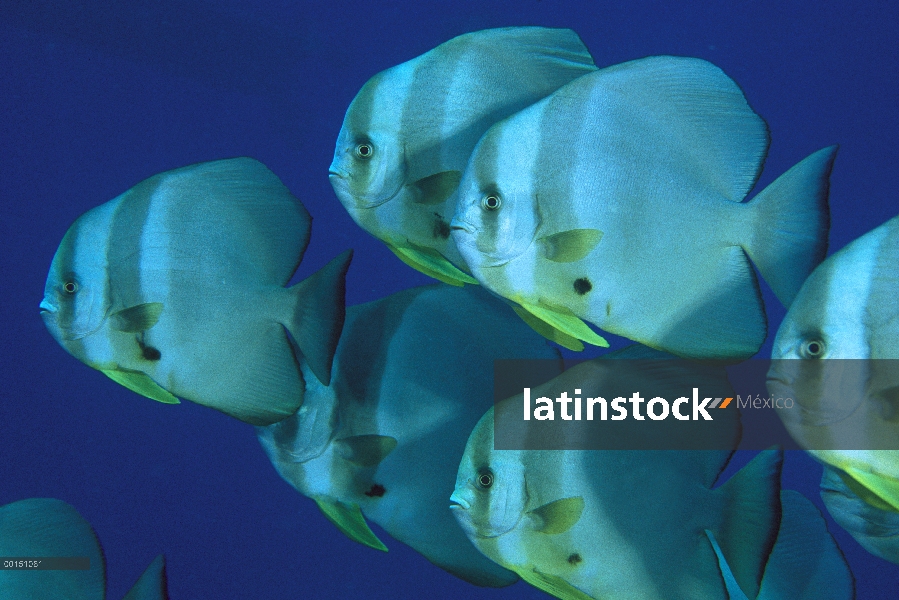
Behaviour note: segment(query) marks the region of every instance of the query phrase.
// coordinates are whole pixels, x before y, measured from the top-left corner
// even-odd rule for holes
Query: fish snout
[[[773,387],[789,389],[793,388],[793,381],[779,373],[769,373],[766,379],[766,383],[769,389]]]
[[[46,328],[48,329],[55,339],[62,339],[62,333],[58,325],[56,312],[42,309],[40,312],[40,316]]]
[[[396,188],[389,190],[387,194],[380,195],[371,193],[365,189],[361,188],[362,182],[354,180],[352,173],[332,166],[329,170],[329,180],[338,198],[347,210],[353,210],[374,209],[393,199],[403,191],[404,186],[402,181],[398,182]]]
[[[450,508],[452,510],[469,510],[471,507],[471,503],[469,498],[466,498],[464,493],[457,490],[451,495],[450,500],[451,503]]]
[[[470,235],[474,235],[475,231],[474,227],[468,223],[459,219],[455,217],[451,220],[450,227],[450,231],[463,231]]]
[[[58,312],[58,307],[49,301],[45,297],[41,302],[39,306],[41,313],[50,313],[52,314]]]

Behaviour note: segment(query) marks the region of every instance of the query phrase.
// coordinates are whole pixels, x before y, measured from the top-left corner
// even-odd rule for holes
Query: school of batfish
[[[781,487],[782,450],[764,450],[729,479],[720,477],[741,439],[738,412],[719,420],[719,450],[497,449],[494,419],[521,408],[521,394],[494,403],[494,359],[543,359],[544,371],[531,373],[536,396],[583,388],[622,388],[638,380],[650,397],[676,394],[700,380],[728,395],[725,367],[700,374],[674,357],[739,362],[758,353],[769,329],[757,271],[789,311],[777,334],[767,384],[772,395],[795,397],[799,410],[779,413],[795,441],[825,465],[821,494],[834,519],[872,553],[899,565],[899,367],[899,285],[899,216],[827,258],[829,181],[837,147],[818,149],[747,200],[761,173],[770,140],[768,127],[724,71],[702,59],[658,55],[600,69],[575,31],[515,26],[465,34],[371,77],[348,106],[328,174],[336,196],[357,224],[387,245],[404,263],[443,283],[410,289],[367,304],[345,307],[345,282],[350,250],[299,284],[285,288],[304,256],[312,225],[310,214],[270,170],[251,158],[224,159],[160,173],[79,217],[64,236],[50,267],[40,314],[50,333],[68,353],[136,393],[167,404],[189,399],[251,424],[277,472],[353,541],[386,551],[368,521],[447,571],[475,585],[501,587],[522,580],[562,600],[657,599],[853,599],[854,579],[821,514],[805,496]],[[0,555],[26,556],[46,547],[59,556],[100,552],[89,526],[67,504],[43,503],[0,507]],[[636,344],[566,369],[559,350],[608,345],[601,330]],[[133,599],[164,597],[164,565],[160,557],[128,596]],[[66,531],[34,541],[18,530],[40,510]],[[0,587],[31,595],[34,582],[0,573]],[[103,582],[84,580],[65,597],[91,597]],[[651,377],[627,367],[633,358],[657,360]],[[538,434],[529,422],[517,432],[523,447]],[[617,431],[640,436],[639,420]],[[68,586],[62,574],[45,585]]]

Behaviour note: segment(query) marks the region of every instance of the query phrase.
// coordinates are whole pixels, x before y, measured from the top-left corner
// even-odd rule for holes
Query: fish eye
[[[821,358],[825,351],[825,345],[823,341],[819,340],[811,340],[804,342],[800,349],[800,356],[803,358]]]
[[[476,480],[479,488],[486,490],[492,486],[494,482],[494,474],[489,468],[485,468],[480,470],[477,476]]]
[[[76,281],[67,281],[61,286],[64,292],[70,295],[74,294],[78,291],[79,287]]]
[[[374,152],[374,149],[372,145],[368,143],[361,143],[356,146],[354,152],[357,157],[363,159],[367,159],[371,158]]]
[[[481,202],[482,206],[485,210],[492,211],[499,209],[502,203],[499,195],[495,194],[488,194],[483,198]]]

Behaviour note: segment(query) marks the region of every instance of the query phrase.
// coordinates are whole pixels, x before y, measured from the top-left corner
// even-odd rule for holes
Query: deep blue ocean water
[[[30,497],[57,497],[74,505],[93,525],[106,551],[109,598],[120,599],[157,553],[166,553],[172,599],[235,598],[545,598],[544,594],[522,583],[501,590],[477,588],[453,577],[382,533],[391,549],[386,555],[349,541],[274,472],[249,425],[195,404],[163,405],[132,394],[65,353],[46,331],[37,311],[50,261],[65,231],[79,215],[156,173],[202,161],[246,155],[262,160],[299,197],[314,217],[312,240],[296,279],[306,277],[347,247],[357,251],[348,275],[347,304],[364,303],[430,280],[400,263],[382,244],[358,228],[338,202],[326,176],[345,109],[362,84],[375,73],[416,56],[457,35],[484,28],[515,25],[570,27],[579,33],[600,67],[654,54],[697,56],[714,62],[739,83],[753,108],[768,121],[774,140],[758,190],[808,154],[829,144],[840,144],[831,184],[831,252],[899,213],[898,5],[894,2],[783,1],[659,3],[636,0],[626,3],[551,0],[422,2],[291,2],[286,0],[162,2],[3,1],[0,5],[0,319],[0,505]],[[859,599],[899,598],[899,567],[869,555],[830,519],[829,525],[854,570]],[[804,454],[788,453],[783,487],[801,490],[817,504],[820,467]],[[784,312],[766,289],[772,335]]]

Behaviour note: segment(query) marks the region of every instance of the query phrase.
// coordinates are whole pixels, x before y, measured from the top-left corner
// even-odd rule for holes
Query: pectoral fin
[[[582,320],[575,316],[563,313],[536,305],[525,303],[522,308],[555,329],[571,337],[599,347],[609,347],[608,342],[589,328]]]
[[[378,550],[387,551],[387,548],[370,529],[365,520],[358,505],[345,503],[323,498],[314,498],[315,502],[326,517],[348,537],[357,542]]]
[[[581,495],[558,500],[548,503],[530,511],[531,515],[537,517],[539,524],[537,531],[551,535],[563,533],[575,525],[580,519],[584,509],[584,501]]]
[[[513,305],[513,309],[522,320],[539,334],[550,341],[554,342],[567,349],[578,352],[584,349],[583,343],[579,340],[553,327],[518,305]]]
[[[340,439],[334,442],[336,450],[343,458],[360,466],[368,467],[377,465],[397,446],[397,440],[392,437],[372,434],[355,436]]]
[[[427,177],[420,179],[412,184],[415,187],[421,192],[414,201],[419,204],[433,205],[442,203],[455,192],[459,185],[461,178],[461,172],[453,170],[436,173]]]
[[[118,331],[130,333],[136,333],[148,330],[156,324],[163,309],[163,303],[153,302],[136,305],[119,311],[110,316],[110,320],[111,326]]]
[[[563,263],[573,262],[583,259],[596,247],[603,236],[603,232],[595,229],[575,229],[558,233],[541,238],[537,241],[541,249],[543,257],[551,261]]]
[[[463,272],[435,251],[426,248],[407,246],[395,246],[387,244],[388,248],[402,261],[413,268],[440,281],[454,286],[461,287],[465,284],[478,284],[477,280]]]
[[[887,421],[896,422],[899,418],[899,386],[895,386],[882,390],[876,393],[875,397],[880,403],[880,414],[883,419]]]
[[[142,372],[119,369],[101,370],[101,372],[117,383],[141,395],[159,402],[169,404],[180,404],[180,400],[160,386],[148,376]]]
[[[522,569],[516,572],[529,584],[541,590],[562,600],[595,600],[593,597],[583,592],[557,576],[546,575],[535,570]]]

